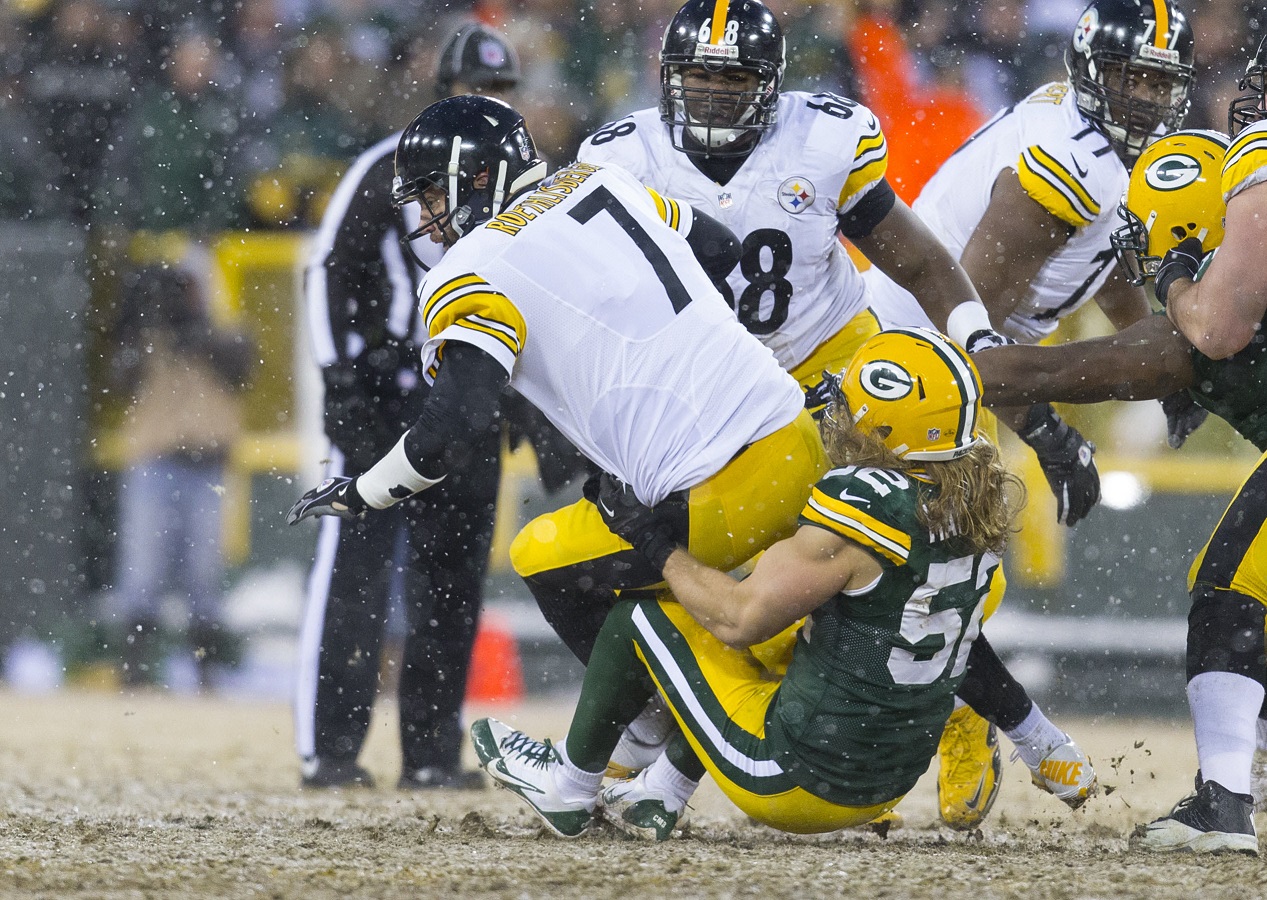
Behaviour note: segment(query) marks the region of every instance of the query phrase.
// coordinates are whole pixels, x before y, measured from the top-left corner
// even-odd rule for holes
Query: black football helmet
[[[1252,124],[1267,117],[1267,61],[1267,36],[1260,43],[1256,52],[1247,65],[1244,76],[1238,85],[1243,94],[1232,100],[1229,106],[1229,132],[1234,137],[1238,132]]]
[[[419,227],[401,239],[412,258],[410,242],[422,236],[432,226],[449,227],[460,237],[499,213],[510,198],[543,179],[548,165],[538,154],[522,116],[507,104],[489,97],[464,95],[441,100],[427,107],[404,129],[396,150],[392,202],[397,208],[415,200],[423,208]],[[443,191],[444,199],[438,206],[423,196],[429,187]]]
[[[474,90],[514,88],[520,81],[522,74],[518,57],[514,49],[500,33],[478,22],[468,22],[461,25],[444,45],[439,54],[435,76],[437,100],[452,96],[454,85],[460,83]]]
[[[1193,75],[1194,37],[1185,15],[1167,0],[1096,0],[1085,9],[1074,30],[1065,63],[1082,117],[1104,134],[1128,167],[1153,139],[1181,127],[1188,110]],[[1131,90],[1132,82],[1143,76],[1149,84],[1160,83],[1168,98],[1164,102],[1152,101]]]
[[[757,0],[689,0],[671,19],[663,38],[661,57],[661,119],[669,126],[674,147],[685,152],[708,157],[739,156],[750,153],[762,133],[776,121],[778,95],[785,67],[785,42],[780,24],[770,10]],[[683,87],[682,71],[698,67],[710,72],[739,70],[756,73],[758,82],[754,91]]]

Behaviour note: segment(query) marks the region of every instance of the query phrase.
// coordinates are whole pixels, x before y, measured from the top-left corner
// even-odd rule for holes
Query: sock
[[[561,799],[567,802],[585,803],[591,810],[595,805],[604,775],[604,771],[588,772],[579,768],[572,763],[566,752],[566,739],[555,747],[559,757],[559,764],[554,771],[555,785]]]
[[[1055,726],[1045,715],[1037,704],[1033,704],[1028,714],[1016,728],[1004,732],[1015,746],[1016,753],[1030,769],[1036,769],[1042,759],[1056,747],[1070,741],[1068,735]]]
[[[1256,725],[1256,731],[1257,739],[1256,743],[1257,749],[1267,752],[1267,719],[1259,718]]]
[[[628,727],[625,733],[632,739],[644,745],[652,746],[665,742],[676,726],[675,720],[661,696],[658,693]]]
[[[1250,769],[1256,744],[1258,712],[1264,700],[1264,687],[1251,678],[1226,672],[1202,672],[1189,681],[1187,690],[1194,726],[1200,772],[1204,780],[1215,781],[1230,791],[1241,794],[1250,794]]]
[[[668,812],[679,813],[686,807],[687,803],[698,787],[699,782],[690,778],[676,769],[669,760],[667,755],[661,755],[645,772],[645,786],[648,791],[662,799]]]

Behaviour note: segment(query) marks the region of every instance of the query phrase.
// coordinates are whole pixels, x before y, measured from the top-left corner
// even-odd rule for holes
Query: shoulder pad
[[[1230,145],[1225,155],[1222,173],[1222,192],[1226,202],[1246,187],[1267,180],[1267,120],[1263,120],[1240,132]]]
[[[815,485],[800,518],[801,522],[825,528],[859,544],[897,565],[904,564],[909,557],[912,541],[909,529],[918,495],[915,483],[904,474],[881,469],[847,467],[831,471]]]

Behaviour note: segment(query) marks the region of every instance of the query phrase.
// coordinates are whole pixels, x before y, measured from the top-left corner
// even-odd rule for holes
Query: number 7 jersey
[[[730,227],[742,240],[742,260],[728,278],[732,304],[741,323],[771,349],[785,369],[794,369],[868,305],[864,283],[837,238],[837,215],[852,209],[883,177],[887,166],[887,146],[878,120],[866,107],[836,95],[783,92],[778,99],[777,124],[767,131],[733,177],[723,187],[695,167],[688,155],[674,148],[657,109],[644,109],[599,130],[582,144],[578,156],[583,161],[618,165],[652,188],[697,207]]]
[[[510,375],[510,383],[591,460],[632,485],[639,499],[652,506],[672,492],[700,485],[746,446],[793,422],[804,405],[800,389],[768,350],[742,328],[694,256],[682,233],[689,232],[691,210],[650,191],[621,169],[577,163],[512,201],[502,213],[457,241],[420,286],[421,315],[429,337],[421,352],[429,379],[443,362],[444,343],[453,340],[474,344],[498,360]]]

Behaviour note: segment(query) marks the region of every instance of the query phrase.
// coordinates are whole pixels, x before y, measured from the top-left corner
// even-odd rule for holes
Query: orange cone
[[[516,640],[507,623],[499,617],[485,612],[481,617],[473,647],[465,697],[468,702],[513,703],[521,701],[524,695],[522,664]]]

